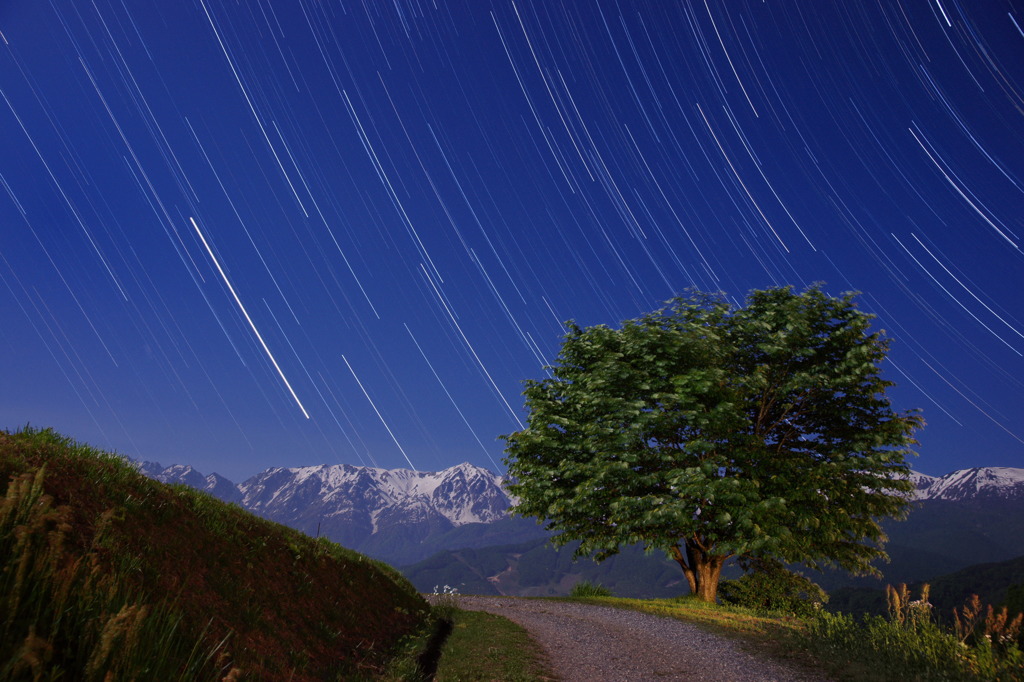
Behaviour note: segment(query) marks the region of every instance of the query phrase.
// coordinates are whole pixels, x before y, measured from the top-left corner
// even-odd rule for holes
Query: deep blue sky
[[[478,0],[446,1],[8,0],[0,12],[0,427],[49,426],[92,444],[143,459],[189,464],[239,480],[270,466],[342,462],[435,470],[466,460],[499,470],[502,434],[519,429],[521,379],[538,378],[559,349],[563,320],[613,324],[648,311],[689,287],[724,291],[739,300],[752,288],[823,281],[831,293],[854,289],[892,340],[892,399],[898,409],[921,407],[928,423],[913,468],[935,475],[970,466],[1024,466],[1024,258],[1024,6],[1002,0],[679,2]]]

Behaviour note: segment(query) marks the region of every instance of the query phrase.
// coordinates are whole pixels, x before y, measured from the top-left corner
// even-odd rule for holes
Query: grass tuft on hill
[[[397,571],[324,539],[316,540],[184,486],[169,486],[142,476],[122,458],[99,451],[48,430],[26,428],[16,432],[0,431],[0,680],[113,679],[206,680],[342,680],[378,677],[402,645],[428,622],[429,606]]]

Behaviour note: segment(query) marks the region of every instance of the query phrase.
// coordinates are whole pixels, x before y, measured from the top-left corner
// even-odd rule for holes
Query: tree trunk
[[[689,585],[692,594],[702,601],[712,603],[716,602],[718,586],[723,565],[727,555],[711,554],[701,549],[693,539],[685,541],[686,557],[678,545],[672,548],[673,557],[681,567]]]
[[[678,546],[673,546],[672,551],[673,557],[679,564],[688,582],[691,594],[697,594],[697,576],[695,572],[688,563],[682,552]]]

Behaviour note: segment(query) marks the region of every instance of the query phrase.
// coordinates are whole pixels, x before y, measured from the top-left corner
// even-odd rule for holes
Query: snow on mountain
[[[184,483],[227,501],[236,503],[256,514],[316,536],[325,536],[353,549],[365,550],[379,556],[387,556],[397,548],[416,546],[468,524],[488,524],[508,517],[511,500],[501,486],[502,477],[466,462],[438,472],[421,472],[404,469],[391,470],[342,464],[268,469],[237,485],[215,473],[205,477],[190,466],[178,465],[166,467],[154,462],[135,463],[141,473],[166,483]]]
[[[312,506],[321,518],[346,517],[361,525],[368,525],[371,533],[377,532],[385,519],[393,523],[405,516],[416,522],[428,522],[435,517],[435,521],[456,527],[469,523],[489,523],[506,516],[510,498],[501,488],[501,477],[474,465],[463,463],[438,472],[422,472],[405,469],[390,470],[341,464],[309,467],[269,469],[238,485],[243,506],[258,514],[277,520],[306,516]]]
[[[1003,467],[980,467],[956,471],[940,477],[932,477],[912,471],[911,479],[916,485],[915,500],[936,500],[959,501],[994,499],[1024,499],[1024,469]]]
[[[926,499],[925,496],[927,490],[938,478],[914,471],[911,471],[908,478],[915,486],[915,490],[912,495],[913,499]]]
[[[423,472],[406,469],[383,469],[342,464],[268,469],[238,485],[215,473],[205,476],[189,465],[164,466],[156,462],[134,462],[141,473],[166,483],[183,483],[228,501],[235,502],[260,515],[285,523],[304,517],[348,519],[366,527],[366,532],[375,533],[384,525],[392,525],[405,520],[456,527],[470,523],[489,523],[507,517],[512,500],[502,487],[502,476],[465,462],[438,472]],[[960,470],[938,477],[912,471],[909,478],[915,485],[914,499],[958,501],[992,499],[1024,499],[1024,469],[1004,467],[979,467]]]
[[[234,483],[217,473],[213,473],[207,476],[194,469],[191,465],[174,465],[166,467],[157,462],[132,462],[140,472],[149,477],[162,482],[171,484],[178,483],[187,485],[196,489],[208,492],[222,499],[235,502],[240,501],[241,496]]]
[[[205,477],[205,485],[201,489],[225,501],[238,503],[242,503],[242,495],[235,483],[217,473],[213,473]]]

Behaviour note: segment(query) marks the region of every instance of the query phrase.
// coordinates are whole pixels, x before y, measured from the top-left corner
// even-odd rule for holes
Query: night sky
[[[922,408],[927,423],[913,468],[936,476],[969,466],[1024,466],[1024,258],[1024,4],[1002,0],[783,1],[385,0],[4,0],[0,16],[0,427],[47,426],[102,448],[242,480],[267,467],[343,463],[436,470],[467,460],[500,472],[503,435],[525,420],[520,384],[555,359],[566,321],[613,325],[653,309],[690,287],[722,291],[738,302],[753,288],[822,282],[831,294],[854,290],[893,343],[885,370],[896,409]]]

